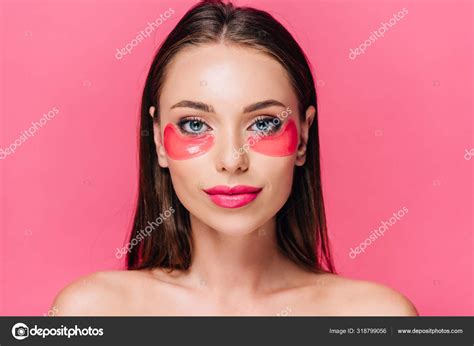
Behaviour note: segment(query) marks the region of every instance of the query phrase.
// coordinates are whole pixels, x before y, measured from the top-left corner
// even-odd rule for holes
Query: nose
[[[223,130],[217,135],[218,137],[216,143],[217,147],[215,161],[217,171],[221,172],[236,173],[241,173],[247,171],[249,165],[248,150],[245,135],[236,130],[230,129]]]

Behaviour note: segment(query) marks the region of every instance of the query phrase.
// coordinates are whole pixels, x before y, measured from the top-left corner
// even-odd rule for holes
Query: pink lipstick
[[[249,186],[239,185],[232,187],[220,185],[204,190],[209,196],[212,201],[217,205],[221,207],[228,208],[238,208],[246,205],[253,201],[258,195],[261,192],[262,188],[255,187]]]

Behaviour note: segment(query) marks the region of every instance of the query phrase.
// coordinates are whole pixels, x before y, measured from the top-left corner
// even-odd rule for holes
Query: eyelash
[[[193,121],[196,121],[209,128],[211,127],[208,124],[200,118],[196,116],[188,116],[190,117],[185,117],[179,120],[177,125],[183,134],[189,136],[198,136],[203,134],[203,132],[191,132],[184,129],[185,125]],[[249,128],[262,121],[266,121],[268,124],[272,124],[271,128],[267,132],[268,134],[272,134],[278,131],[282,124],[281,119],[277,126],[272,121],[277,117],[269,116],[258,116]],[[253,130],[256,132],[265,132],[265,130]]]

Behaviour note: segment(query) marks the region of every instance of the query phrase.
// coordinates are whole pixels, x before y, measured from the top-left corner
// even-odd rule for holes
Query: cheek
[[[298,134],[296,126],[294,121],[290,119],[279,134],[275,135],[261,136],[260,138],[250,137],[249,140],[253,139],[254,143],[251,147],[251,149],[262,154],[270,156],[279,157],[292,155],[296,151],[298,139]]]
[[[210,150],[214,142],[214,136],[209,134],[201,136],[188,136],[182,135],[174,125],[168,124],[164,130],[164,146],[167,153],[172,159],[179,160],[184,160],[193,158],[201,155]]]
[[[259,175],[264,178],[268,187],[267,192],[261,202],[263,207],[262,210],[266,216],[270,217],[276,214],[284,205],[287,201],[291,193],[294,175],[294,158],[289,156],[285,158],[271,158],[270,156],[264,157],[263,156],[259,158]]]

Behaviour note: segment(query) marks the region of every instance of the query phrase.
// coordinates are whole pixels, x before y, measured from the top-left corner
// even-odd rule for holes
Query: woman
[[[343,278],[335,273],[328,242],[319,163],[319,146],[316,95],[313,77],[304,53],[286,29],[267,13],[250,8],[238,8],[220,1],[203,1],[187,12],[158,50],[150,69],[142,98],[141,119],[139,195],[132,233],[127,248],[128,271],[99,272],[79,280],[64,289],[53,304],[59,315],[267,315],[390,315],[409,316],[418,315],[414,306],[398,292],[374,283]]]

